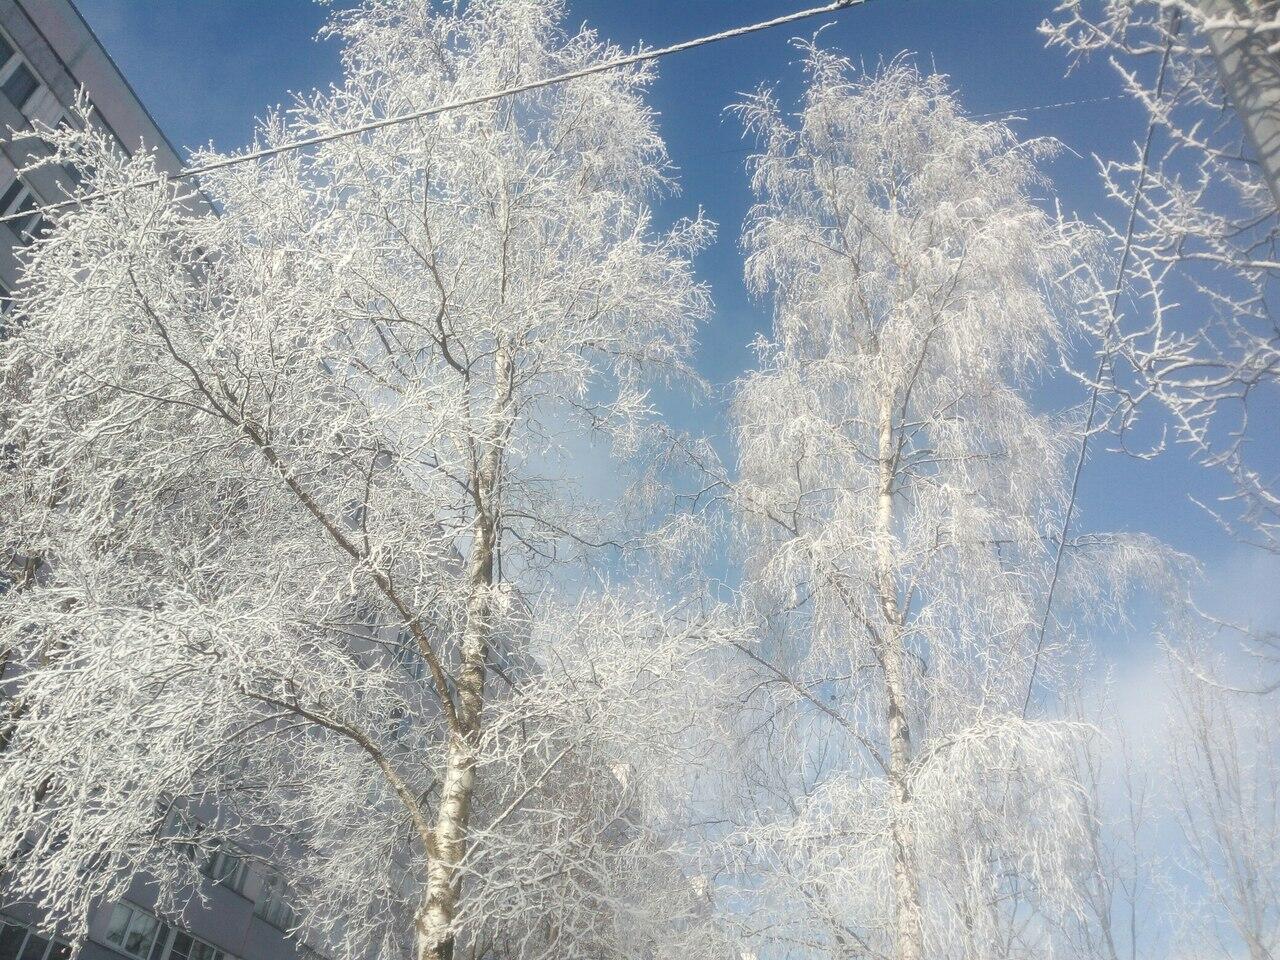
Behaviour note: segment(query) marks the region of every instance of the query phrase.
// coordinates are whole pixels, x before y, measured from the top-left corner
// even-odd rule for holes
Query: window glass
[[[106,936],[107,941],[117,945],[121,944],[132,912],[123,905],[117,905],[113,911]]]
[[[197,863],[199,871],[214,882],[227,887],[242,894],[247,872],[244,860],[230,848],[215,840],[207,847],[200,846],[195,842],[178,843],[178,848]],[[204,828],[199,822],[183,817],[179,814],[175,820],[175,834],[198,837]]]
[[[28,936],[26,944],[21,954],[21,960],[42,960],[49,944],[48,940],[32,933]]]
[[[18,110],[22,110],[33,93],[39,88],[40,84],[38,80],[29,68],[24,63],[19,63],[0,88],[8,99]]]
[[[165,949],[168,938],[168,928],[161,923],[158,928],[158,932],[151,950],[149,960],[161,960],[161,956],[165,953]]]
[[[9,213],[24,190],[24,184],[16,178],[0,197],[0,213]]]
[[[184,856],[195,862],[198,855],[198,848],[194,840],[199,831],[199,824],[188,819],[180,813],[175,811],[172,831],[172,835],[176,837],[192,837],[191,841],[180,841],[175,844],[177,850]]]
[[[18,181],[16,194],[12,186],[0,200],[0,209],[6,214],[15,214],[29,212],[31,216],[5,221],[5,224],[19,242],[25,245],[39,232],[43,219],[35,210],[36,204],[35,197]],[[13,202],[12,197],[17,197],[17,203]]]
[[[26,931],[25,927],[9,922],[5,922],[0,930],[0,960],[16,960],[25,937]]]
[[[28,191],[24,190],[19,201],[9,213],[19,213],[34,210],[36,204],[33,195]],[[27,221],[17,220],[8,221],[11,227],[15,224],[24,223]]]
[[[61,960],[69,960],[71,953],[70,947],[67,943],[56,940],[52,941],[33,932],[24,925],[4,917],[0,917],[0,960]]]
[[[246,873],[242,859],[226,849],[219,849],[211,854],[206,863],[204,871],[211,879],[237,892],[243,892]]]
[[[279,876],[273,874],[264,878],[263,888],[255,907],[255,913],[270,924],[283,930],[288,930],[294,923],[294,913],[287,901],[287,889]]]
[[[221,960],[222,954],[217,948],[182,931],[177,931],[174,935],[173,942],[168,955],[168,960]]]
[[[51,225],[50,221],[41,215],[35,215],[33,219],[26,222],[27,224],[23,238],[24,243],[43,237],[49,232]]]
[[[402,627],[397,636],[398,653],[400,661],[413,679],[418,680],[422,678],[425,672],[425,664],[416,640],[408,629]]]
[[[191,947],[193,943],[193,938],[188,934],[178,930],[174,935],[173,942],[170,948],[169,955],[170,960],[186,960],[189,956]]]
[[[106,938],[111,943],[117,946],[124,952],[139,958],[146,958],[157,940],[160,925],[157,919],[143,912],[132,908],[124,904],[119,904],[114,909]]]
[[[14,50],[12,46],[3,35],[0,35],[0,67],[6,64],[11,59],[14,54]]]
[[[273,874],[267,873],[262,878],[262,884],[255,905],[255,914],[261,917],[265,915],[273,899],[275,887],[279,879]]]

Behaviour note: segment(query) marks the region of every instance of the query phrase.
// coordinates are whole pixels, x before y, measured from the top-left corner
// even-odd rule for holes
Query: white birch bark
[[[895,556],[894,503],[899,445],[895,426],[896,396],[888,391],[881,400],[878,420],[876,538],[879,602],[885,623],[883,650],[879,652],[883,668],[889,752],[890,825],[898,957],[902,960],[919,960],[924,955],[920,879],[916,862],[917,848],[911,781],[912,752],[907,681],[907,662]]]
[[[298,935],[336,960],[376,956],[541,955],[552,947],[565,960],[672,952],[699,920],[683,888],[679,771],[722,633],[715,610],[693,613],[654,591],[582,578],[602,549],[632,569],[642,561],[614,546],[666,539],[615,509],[621,489],[588,498],[565,451],[596,446],[619,454],[619,473],[656,417],[644,397],[653,376],[685,375],[695,328],[710,306],[690,261],[711,230],[697,218],[655,231],[647,201],[668,170],[640,69],[532,91],[517,103],[490,104],[225,169],[201,181],[221,215],[200,215],[153,178],[150,156],[125,157],[94,129],[48,131],[59,163],[74,161],[103,199],[57,214],[49,242],[36,244],[19,308],[24,323],[0,359],[12,468],[0,474],[9,512],[0,551],[51,559],[33,587],[0,596],[0,648],[15,659],[5,691],[24,705],[6,719],[0,779],[0,860],[19,864],[6,881],[76,932],[95,903],[120,895],[131,871],[146,870],[170,914],[200,879],[189,837],[164,833],[172,807],[206,819],[199,842],[240,844],[276,864],[289,882]],[[263,143],[313,137],[420,106],[578,68],[617,53],[589,30],[563,31],[560,4],[528,0],[425,6],[415,0],[371,0],[334,15],[329,31],[344,43],[342,84],[263,122]],[[624,787],[612,771],[624,763],[636,772]]]
[[[476,762],[482,723],[486,673],[495,617],[494,600],[495,554],[501,505],[500,490],[503,453],[513,426],[514,365],[509,348],[501,344],[496,355],[490,436],[485,437],[472,482],[477,495],[472,550],[468,568],[468,594],[458,682],[457,729],[450,731],[440,803],[427,851],[427,882],[424,900],[417,922],[420,960],[451,960],[454,953],[455,921],[462,880],[460,870],[465,855],[476,777]]]
[[[1056,632],[1037,653],[1039,618],[1052,567],[1053,522],[1064,501],[1066,432],[1027,404],[1026,377],[1046,363],[1069,318],[1073,252],[1028,196],[1040,147],[1020,144],[1004,126],[967,121],[940,77],[923,76],[904,60],[865,76],[834,54],[803,43],[809,80],[796,113],[789,115],[768,90],[740,108],[761,149],[750,165],[757,199],[746,228],[747,280],[774,307],[773,329],[758,369],[737,386],[733,418],[740,476],[733,485],[749,606],[759,618],[759,635],[743,652],[759,671],[746,721],[765,757],[742,764],[748,795],[725,853],[748,875],[753,930],[766,947],[819,958],[848,952],[912,960],[935,956],[987,958],[1046,954],[1054,925],[1075,910],[1074,852],[1085,828],[1073,757],[1079,727],[1021,711],[1034,662],[1052,679],[1065,639]]]

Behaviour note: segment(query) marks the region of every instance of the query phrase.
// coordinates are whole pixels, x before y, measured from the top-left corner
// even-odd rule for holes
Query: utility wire
[[[974,120],[993,118],[1015,118],[1020,114],[1045,110],[1092,104],[1127,99],[1126,95],[1109,95],[1105,96],[1026,106],[979,114],[965,115],[967,119]],[[745,154],[756,148],[749,146],[707,151],[686,155],[684,159],[699,159],[716,156]]]
[[[1064,552],[1078,496],[1080,481],[1099,403],[1101,380],[1110,359],[1109,351],[1103,350],[1091,388],[1089,403],[1078,456],[1073,475],[1068,504],[1056,550],[1052,577],[1047,595],[1022,711],[1025,719],[1034,690],[1053,601],[1060,575]],[[1131,251],[1138,211],[1145,188],[1151,148],[1158,119],[1153,115],[1148,125],[1140,160],[1139,173],[1130,209],[1123,247],[1109,309],[1110,323],[1114,324],[1117,307]],[[1175,9],[1170,16],[1169,33],[1158,72],[1155,93],[1157,99],[1161,96],[1175,38],[1180,28],[1181,14]]]
[[[969,119],[983,119],[995,117],[1010,117],[1018,114],[1081,105],[1092,104],[1116,100],[1127,99],[1124,95],[1117,94],[1093,98],[1079,99],[1059,102],[1026,106],[994,112],[969,115]]]
[[[767,30],[818,16],[835,13],[864,4],[870,0],[835,0],[822,6],[808,8],[768,20],[688,40],[665,47],[646,50],[565,73],[492,92],[450,102],[226,158],[203,165],[186,168],[174,174],[154,177],[115,189],[88,194],[41,207],[0,216],[0,224],[119,195],[134,189],[162,184],[167,181],[186,179],[237,165],[440,114],[640,63],[657,60],[678,53]]]

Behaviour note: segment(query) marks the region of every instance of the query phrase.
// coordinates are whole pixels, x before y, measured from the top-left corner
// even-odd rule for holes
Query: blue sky
[[[1051,104],[1116,96],[1115,77],[1100,63],[1066,75],[1067,64],[1060,52],[1045,49],[1035,27],[1053,11],[1049,0],[874,0],[841,14],[665,59],[652,95],[684,192],[661,205],[663,218],[674,219],[702,207],[720,226],[720,240],[698,261],[701,274],[711,284],[718,312],[702,335],[698,369],[713,383],[725,385],[752,363],[749,343],[768,323],[767,311],[744,293],[737,238],[749,201],[739,127],[723,108],[760,84],[783,81],[783,90],[794,89],[797,73],[789,37],[810,34],[826,21],[823,42],[868,65],[910,50],[921,65],[949,75],[965,106],[974,114],[1021,112],[1016,128],[1025,136],[1054,136],[1067,148],[1047,168],[1065,209],[1087,215],[1103,208],[1092,155],[1128,155],[1145,131],[1143,115],[1123,98],[1058,107]],[[181,148],[209,143],[230,150],[249,140],[255,116],[297,92],[338,80],[337,49],[313,39],[326,11],[310,0],[77,0],[80,8],[171,140]],[[1082,479],[1080,529],[1138,530],[1153,533],[1205,563],[1212,605],[1228,614],[1280,621],[1274,586],[1280,566],[1227,539],[1187,495],[1210,500],[1225,488],[1177,450],[1151,463],[1106,454],[1099,443]],[[660,45],[800,9],[804,0],[570,0],[570,23],[585,21],[622,46]],[[720,426],[716,403],[669,412],[680,425],[715,433]],[[1081,387],[1060,384],[1044,392],[1059,407],[1085,399]]]

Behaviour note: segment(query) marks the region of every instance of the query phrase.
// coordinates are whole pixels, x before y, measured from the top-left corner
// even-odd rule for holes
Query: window
[[[198,848],[196,843],[201,827],[199,822],[189,817],[176,808],[170,808],[160,828],[161,835],[174,840],[174,848],[188,859],[194,861],[198,855]]]
[[[83,174],[79,167],[71,163],[64,163],[58,168],[65,174],[69,181],[72,189],[81,186],[83,182]],[[57,121],[52,125],[63,130],[72,130],[72,124],[66,113],[59,113]],[[50,155],[54,154],[57,150],[50,141],[42,137],[41,142]]]
[[[216,883],[229,888],[238,893],[243,893],[248,870],[244,860],[224,846],[220,847],[206,854],[200,866],[201,872]]]
[[[7,285],[0,281],[0,342],[7,340],[14,332],[14,318],[10,316],[13,307],[12,292]]]
[[[43,217],[36,211],[37,202],[34,195],[20,179],[15,179],[0,198],[0,215],[8,215],[29,212],[29,216],[4,222],[19,243],[26,245],[43,231],[44,225]]]
[[[182,930],[170,928],[146,912],[127,903],[121,903],[115,907],[107,937],[107,942],[139,960],[237,960],[216,947]],[[68,960],[64,956],[48,960]]]
[[[217,839],[200,840],[207,829],[202,822],[175,809],[169,814],[162,829],[167,835],[178,839],[177,848],[188,858],[197,864],[200,872],[217,884],[224,886],[242,895],[248,875],[248,864],[232,847]]]
[[[182,931],[176,931],[173,938],[173,942],[168,952],[166,960],[223,960],[227,956],[215,947]]]
[[[411,631],[407,628],[401,628],[397,635],[396,642],[396,658],[412,679],[419,680],[424,676],[426,669],[419,646]]]
[[[0,89],[17,110],[22,111],[35,91],[40,88],[40,82],[25,63],[18,62],[14,67]]]
[[[269,873],[264,876],[262,889],[255,906],[255,915],[279,929],[287,931],[295,925],[296,919],[294,912],[287,899],[288,891],[283,879],[277,874]]]
[[[50,940],[37,934],[25,925],[5,917],[0,917],[0,960],[68,960],[70,953],[69,945],[56,939]]]
[[[26,936],[26,928],[6,921],[4,925],[0,930],[0,960],[17,960]]]
[[[0,90],[18,111],[25,113],[27,108],[34,105],[32,101],[33,95],[44,87],[32,69],[16,52],[13,44],[4,37],[0,37]]]
[[[167,930],[155,917],[126,903],[117,904],[114,909],[106,937],[107,942],[130,956],[143,960],[159,955],[167,938]]]

